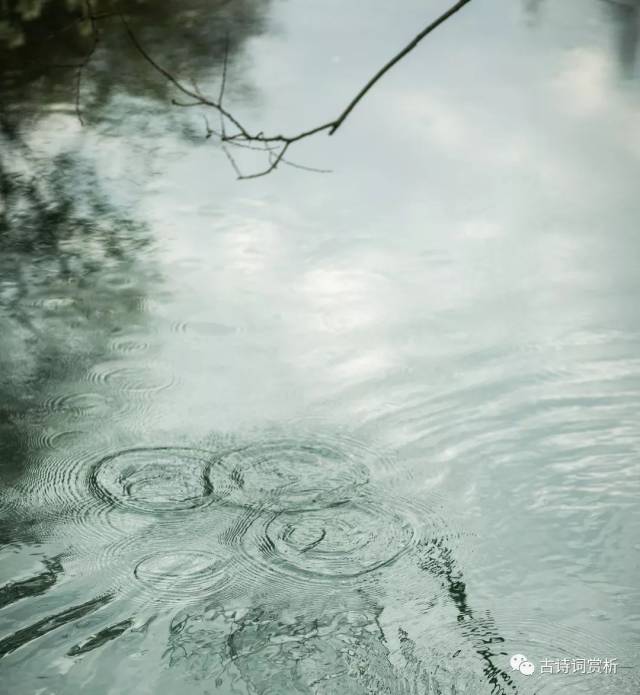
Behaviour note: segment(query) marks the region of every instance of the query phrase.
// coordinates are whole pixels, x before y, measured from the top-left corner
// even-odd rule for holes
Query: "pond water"
[[[0,56],[2,82],[0,191],[0,673],[6,693],[361,694],[640,693],[640,414],[639,61],[640,3],[633,0],[475,0],[433,34],[377,84],[334,136],[318,135],[290,148],[290,161],[332,173],[311,172],[284,165],[268,176],[240,182],[217,139],[206,135],[219,121],[203,107],[172,107],[176,93],[133,47],[111,2],[68,3],[53,1],[2,5]],[[127,6],[130,26],[150,55],[195,89],[217,97],[227,55],[225,105],[258,132],[297,132],[333,119],[374,72],[447,5],[443,2],[345,2],[168,0]],[[233,152],[245,174],[266,166],[264,152]],[[518,653],[534,664],[532,675],[510,663]],[[93,7],[99,40],[84,14]]]

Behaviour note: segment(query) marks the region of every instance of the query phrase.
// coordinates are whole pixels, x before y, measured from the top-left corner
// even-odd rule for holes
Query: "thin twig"
[[[214,134],[219,137],[222,137],[221,133],[219,133],[214,130],[210,128],[208,120],[206,117],[206,115],[202,114],[202,116],[205,122],[206,131],[206,135],[205,138],[208,139]]]
[[[123,15],[119,13],[119,16],[131,41],[138,51],[147,61],[153,67],[178,89],[179,91],[197,101],[198,100],[203,104],[218,110],[232,123],[236,126],[241,133],[249,139],[249,135],[241,125],[233,116],[217,103],[206,98],[194,91],[190,90],[183,85],[168,71],[157,63],[145,50],[139,42]]]
[[[283,164],[293,168],[313,173],[326,174],[333,173],[332,169],[323,169],[297,163],[287,159],[283,157],[281,160]]]
[[[229,45],[229,38],[227,33],[225,47],[222,75],[218,103],[222,106],[226,81],[228,57]],[[221,111],[219,112],[220,124],[220,129],[222,134],[222,138],[226,140],[226,135],[224,117]]]
[[[76,73],[75,100],[75,109],[76,115],[81,126],[84,126],[84,121],[82,115],[80,103],[80,97],[81,83],[82,71],[84,66],[79,66]]]
[[[320,173],[325,174],[332,173],[332,170],[326,169],[322,169],[296,163],[283,157],[280,159],[281,163],[294,168],[314,173]],[[272,148],[268,147],[265,142],[263,151],[267,152],[269,161],[273,162],[275,156]],[[258,148],[250,148],[253,149],[260,149]]]
[[[424,38],[461,9],[472,0],[460,0],[456,4],[451,7],[439,17],[425,28],[397,54],[380,69],[367,83],[347,106],[334,123],[329,132],[330,135],[334,134],[346,119],[355,107],[375,84],[396,64],[417,46]]]
[[[266,169],[252,174],[237,177],[241,180],[246,180],[258,178],[269,174],[276,169],[283,159],[284,155],[291,144],[291,142],[285,142],[277,156],[270,157],[270,165]]]
[[[97,23],[98,17],[93,14],[93,10],[91,0],[85,0],[86,18],[83,19],[90,21],[92,34],[93,44],[89,51],[85,56],[81,63],[76,66],[75,109],[78,120],[83,127],[84,121],[82,116],[81,105],[81,85],[83,70],[87,67],[93,56],[97,48],[99,40],[99,33]]]
[[[187,103],[181,102],[176,99],[172,99],[171,102],[173,105],[178,106],[185,108],[187,108],[197,106],[202,106],[202,102],[201,101],[197,101],[192,103]]]
[[[235,160],[228,150],[228,149],[223,142],[222,148],[225,155],[231,164],[236,174],[238,179],[244,178],[241,171],[238,166]]]

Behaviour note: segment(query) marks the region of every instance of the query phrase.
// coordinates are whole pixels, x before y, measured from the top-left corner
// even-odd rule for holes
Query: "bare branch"
[[[262,131],[252,134],[223,104],[227,75],[229,42],[227,36],[219,95],[217,101],[203,95],[195,84],[193,89],[189,89],[168,70],[158,63],[145,49],[137,38],[123,15],[119,15],[122,23],[134,47],[148,63],[180,92],[193,101],[187,103],[173,99],[173,105],[184,107],[201,106],[212,108],[218,112],[220,119],[220,133],[211,129],[205,116],[207,138],[214,134],[220,139],[224,151],[239,179],[244,180],[261,177],[273,172],[280,163],[311,171],[323,171],[290,162],[283,157],[290,146],[300,141],[325,131],[332,135],[336,132],[363,98],[382,77],[418,45],[428,35],[468,4],[472,0],[459,0],[421,31],[399,52],[377,71],[335,119],[293,135],[265,135]],[[250,143],[259,143],[265,148],[270,165],[263,170],[252,174],[242,175],[226,145],[255,149]],[[232,135],[226,134],[225,121],[233,125],[238,131]],[[79,94],[80,72],[78,78],[78,94]],[[92,16],[92,23],[96,22]]]

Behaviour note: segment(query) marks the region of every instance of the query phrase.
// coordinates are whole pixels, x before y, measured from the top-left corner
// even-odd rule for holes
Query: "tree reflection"
[[[150,235],[144,223],[136,219],[135,209],[114,201],[114,192],[98,172],[97,155],[81,150],[81,142],[65,141],[63,128],[51,139],[47,117],[62,115],[77,130],[76,104],[79,68],[84,63],[80,96],[83,119],[93,124],[104,124],[103,133],[115,122],[118,130],[142,112],[157,109],[166,125],[166,85],[139,57],[114,13],[123,9],[139,36],[151,46],[160,46],[171,67],[196,81],[211,73],[227,54],[231,61],[246,38],[262,29],[265,3],[258,0],[217,1],[201,0],[141,0],[124,4],[109,0],[0,0],[0,464],[0,476],[6,483],[22,475],[33,429],[46,424],[41,395],[74,378],[105,353],[109,337],[144,321],[145,296],[156,291],[158,280],[150,250]],[[138,114],[122,107],[122,97],[139,104]],[[95,40],[93,15],[99,22],[96,48],[87,62]]]
[[[528,20],[531,24],[537,24],[539,20],[542,6],[545,0],[524,0],[524,6],[525,10]]]
[[[604,4],[608,20],[611,24],[613,29],[616,58],[622,75],[627,78],[633,77],[637,69],[638,53],[638,45],[640,41],[640,0],[599,0],[599,3]],[[523,0],[524,9],[529,23],[533,25],[540,21],[542,10],[545,0]]]
[[[1,424],[4,465],[0,474],[6,481],[20,475],[21,457],[18,452],[29,449],[27,429],[42,425],[47,413],[37,406],[43,392],[70,376],[103,350],[107,336],[139,318],[143,297],[154,281],[153,267],[140,259],[140,251],[149,245],[147,229],[126,211],[112,204],[90,164],[83,164],[72,151],[62,152],[48,161],[31,150],[17,127],[5,119],[0,119],[0,191],[3,197],[0,212],[0,399],[4,416]]]
[[[82,108],[90,120],[98,120],[113,97],[119,94],[165,100],[166,86],[141,60],[125,34],[117,13],[125,12],[135,32],[146,45],[161,46],[169,68],[194,80],[208,74],[222,62],[228,45],[229,55],[233,56],[248,37],[263,30],[265,3],[258,0],[213,0],[158,1],[144,0],[125,3],[109,0],[33,0],[29,3],[5,0],[0,5],[0,88],[12,103],[12,111],[33,114],[47,108],[71,108],[76,98],[78,70],[90,56],[83,72]]]
[[[222,50],[223,64],[219,94],[217,98],[206,96],[199,88],[193,74],[189,85],[184,82],[185,66],[180,58],[166,59],[168,45],[163,42],[156,52],[157,41],[147,41],[144,34],[145,26],[130,20],[127,8],[107,3],[104,11],[94,5],[93,0],[84,0],[84,14],[74,16],[69,25],[60,29],[54,36],[65,33],[72,28],[81,26],[89,35],[89,45],[75,63],[52,63],[51,68],[75,70],[75,111],[80,123],[84,125],[82,84],[84,72],[97,60],[96,54],[104,38],[102,21],[118,20],[131,44],[151,68],[188,101],[171,100],[174,105],[185,107],[208,107],[220,120],[219,129],[212,129],[205,116],[206,138],[216,135],[239,180],[268,175],[282,163],[302,168],[308,168],[288,161],[284,156],[290,146],[321,133],[332,135],[338,130],[363,98],[391,69],[412,51],[428,36],[469,4],[472,0],[459,0],[426,25],[405,45],[382,66],[371,77],[337,115],[334,119],[294,133],[268,135],[262,130],[243,125],[239,116],[233,114],[223,102],[229,58],[234,49],[229,37],[242,39],[252,26],[244,14],[245,3],[229,5],[233,12],[232,16],[239,12],[242,17],[242,33],[218,30],[217,34],[225,37]],[[250,174],[243,174],[229,151],[231,147],[243,149],[257,149],[265,155],[268,163],[266,167]],[[227,5],[221,3],[215,16],[218,24],[229,22],[224,10]],[[178,13],[172,17],[171,30],[177,36],[181,35],[179,24],[182,14]],[[188,56],[199,56],[198,43],[199,33],[195,41],[189,43]],[[113,74],[120,76],[119,65],[109,65],[109,85],[113,85]],[[207,55],[216,54],[216,42],[211,43],[211,36],[207,33]],[[188,14],[189,27],[200,13],[191,9]],[[98,96],[104,94],[99,81],[94,80]],[[10,45],[20,45],[21,40],[13,40]],[[117,55],[124,55],[126,51],[118,50]],[[163,56],[162,60],[152,57],[159,54]],[[230,127],[234,130],[231,134],[226,131]]]
[[[608,8],[614,27],[617,58],[623,75],[628,78],[632,77],[635,73],[637,65],[638,45],[640,38],[640,0],[606,0]]]

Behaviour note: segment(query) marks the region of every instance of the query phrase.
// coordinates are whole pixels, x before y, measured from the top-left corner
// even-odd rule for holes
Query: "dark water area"
[[[640,197],[640,4],[635,0],[476,0],[437,30],[376,85],[335,135],[319,134],[295,145],[274,173],[242,182],[216,136],[218,114],[187,101],[148,57],[199,95],[224,95],[226,106],[255,132],[298,132],[335,118],[368,78],[448,4],[441,2],[310,3],[299,0],[140,1],[0,0],[0,688],[5,693],[49,695],[144,693],[279,695],[570,693],[630,695],[640,692]],[[259,148],[234,151],[234,164],[247,173],[263,169],[270,155]]]

